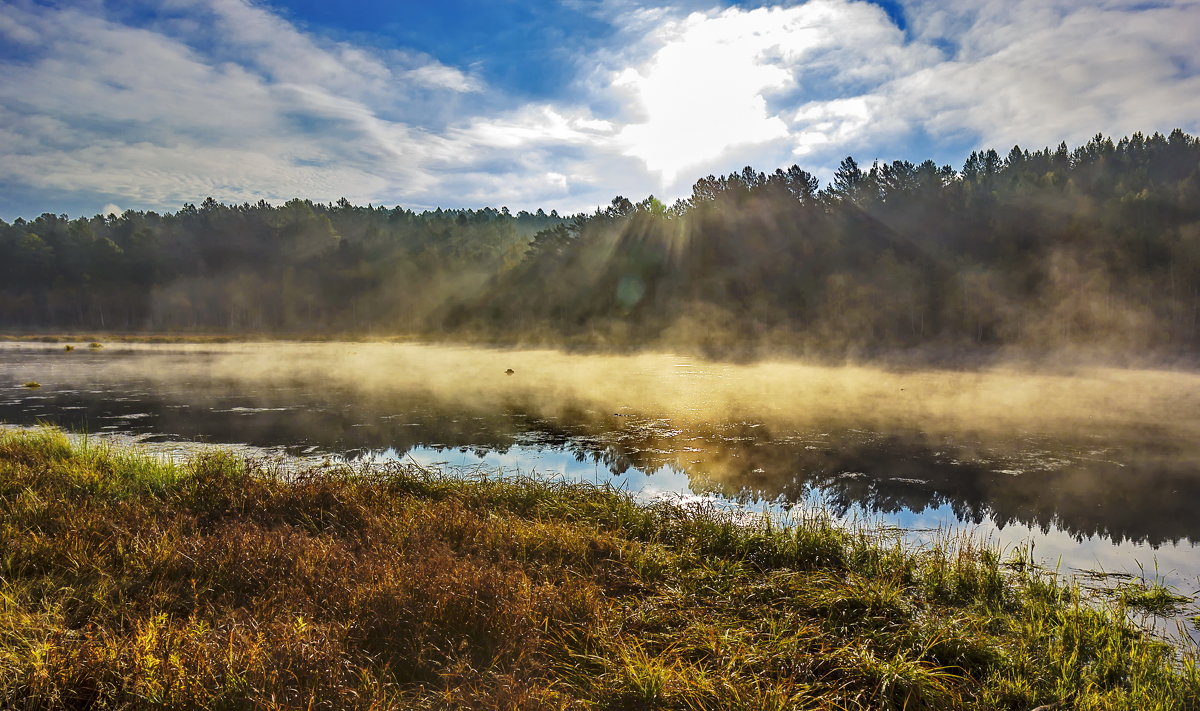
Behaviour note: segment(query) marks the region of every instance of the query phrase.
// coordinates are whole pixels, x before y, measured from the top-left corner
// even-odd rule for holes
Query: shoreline
[[[670,353],[715,363],[748,364],[765,361],[793,361],[825,366],[877,366],[899,371],[929,369],[973,371],[1007,367],[1043,371],[1069,370],[1082,367],[1200,371],[1200,352],[1188,349],[1139,352],[1099,347],[1023,347],[1015,345],[978,346],[944,343],[905,347],[853,349],[839,352],[749,343],[745,347],[714,350],[697,343],[671,343],[619,344],[587,338],[497,338],[493,335],[473,333],[378,333],[266,332],[108,331],[84,330],[35,332],[0,329],[0,343],[63,345],[91,343],[163,345],[200,345],[292,343],[311,344],[417,344],[502,351],[541,350],[582,355],[618,355],[633,356]]]

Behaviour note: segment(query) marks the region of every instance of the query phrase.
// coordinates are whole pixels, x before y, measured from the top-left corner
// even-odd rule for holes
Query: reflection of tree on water
[[[669,468],[689,475],[695,488],[734,497],[799,501],[818,491],[827,504],[843,512],[857,506],[882,514],[947,506],[963,521],[979,522],[988,516],[1002,526],[1014,521],[1046,531],[1059,528],[1079,537],[1095,534],[1135,542],[1200,541],[1200,524],[1191,508],[1200,497],[1200,473],[1193,444],[1161,442],[1154,432],[1122,433],[1122,440],[1060,442],[961,435],[952,440],[911,429],[882,433],[837,423],[822,431],[779,424],[734,420],[678,429],[671,420],[599,412],[561,401],[549,412],[541,401],[515,393],[497,406],[442,399],[415,389],[370,398],[358,391],[327,389],[317,394],[306,383],[247,392],[246,384],[209,379],[169,388],[123,382],[119,398],[112,392],[57,392],[47,387],[39,396],[0,402],[0,420],[30,424],[39,419],[93,432],[112,422],[125,432],[160,433],[179,438],[270,446],[280,445],[345,452],[391,449],[402,455],[416,447],[504,453],[517,446],[568,452],[581,462],[598,462],[614,474]]]
[[[876,513],[918,512],[937,507],[948,506],[959,520],[979,523],[988,517],[1002,527],[1014,522],[1043,530],[1062,529],[1079,538],[1091,535],[1156,545],[1172,541],[1200,541],[1200,525],[1192,507],[1200,493],[1200,473],[1192,452],[1173,450],[1166,443],[1145,443],[1116,452],[1049,442],[954,442],[915,432],[881,434],[848,429],[809,436],[787,435],[776,439],[768,428],[733,424],[696,438],[703,451],[689,453],[686,462],[676,452],[670,458],[630,456],[643,469],[669,464],[724,494],[799,502],[818,490],[824,502],[842,515],[857,506]]]
[[[1079,538],[1092,535],[1155,545],[1173,541],[1200,541],[1200,527],[1191,506],[1200,494],[1200,473],[1192,453],[1173,448],[1143,432],[1141,445],[1123,447],[1120,451],[1098,450],[1091,442],[1069,444],[1028,438],[1014,441],[953,441],[914,431],[883,434],[853,429],[776,436],[772,428],[760,423],[729,422],[703,430],[676,431],[656,421],[582,416],[575,421],[527,420],[537,434],[521,436],[522,443],[572,452],[579,461],[599,461],[617,475],[633,469],[650,472],[665,466],[688,475],[696,488],[732,497],[800,501],[819,490],[823,501],[841,515],[856,507],[883,514],[948,507],[960,521],[979,523],[989,517],[1001,527],[1015,522],[1045,531],[1061,529]]]

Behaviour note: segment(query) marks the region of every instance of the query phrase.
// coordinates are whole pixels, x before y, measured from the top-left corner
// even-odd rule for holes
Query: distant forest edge
[[[1100,135],[1078,148],[973,152],[959,172],[931,161],[876,163],[865,170],[848,157],[825,188],[798,166],[768,174],[749,169],[696,181],[690,198],[667,205],[652,197],[636,203],[618,196],[607,209],[576,216],[486,209],[425,211],[293,200],[281,206],[203,202],[170,214],[139,212],[74,219],[47,214],[31,221],[0,222],[0,328],[44,331],[80,329],[256,333],[406,334],[542,344],[692,347],[718,353],[759,347],[802,353],[846,354],[918,347],[1013,346],[1043,350],[1075,345],[1132,352],[1195,353],[1200,343],[1200,140],[1175,129],[1169,136],[1136,134],[1116,142]]]

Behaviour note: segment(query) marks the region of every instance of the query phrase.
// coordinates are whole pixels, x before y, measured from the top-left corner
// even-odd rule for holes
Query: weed
[[[1121,585],[1118,591],[1120,600],[1129,607],[1147,613],[1163,616],[1176,614],[1181,611],[1184,605],[1190,602],[1191,598],[1176,593],[1158,580],[1149,582],[1141,581],[1131,581]]]

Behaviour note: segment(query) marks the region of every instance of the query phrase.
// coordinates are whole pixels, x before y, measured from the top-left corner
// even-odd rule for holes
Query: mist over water
[[[613,356],[390,343],[277,343],[151,346],[111,344],[96,353],[40,344],[0,344],[0,419],[13,425],[48,421],[78,430],[134,435],[153,442],[197,441],[283,448],[296,455],[503,467],[506,471],[612,482],[638,492],[698,496],[757,509],[820,504],[837,514],[914,528],[965,524],[978,534],[1008,545],[1031,540],[1040,553],[1069,567],[1159,573],[1188,593],[1200,586],[1200,520],[1193,507],[1200,498],[1200,376],[1195,372],[1088,367],[951,369],[892,368],[879,365],[823,366],[785,360],[744,364],[717,363],[667,354]],[[38,390],[21,387],[29,379],[43,384]]]

